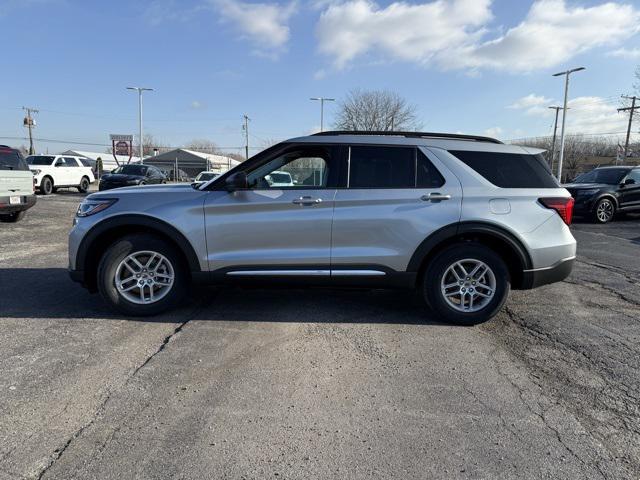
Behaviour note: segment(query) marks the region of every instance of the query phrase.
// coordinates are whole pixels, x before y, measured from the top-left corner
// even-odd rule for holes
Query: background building
[[[144,163],[155,166],[168,173],[171,179],[174,177],[173,173],[175,170],[184,172],[191,179],[195,178],[200,171],[212,171],[218,173],[223,173],[239,164],[240,162],[224,155],[210,154],[179,148],[150,157],[144,158]]]

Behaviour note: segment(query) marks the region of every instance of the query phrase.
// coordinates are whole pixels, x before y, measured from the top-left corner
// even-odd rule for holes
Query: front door
[[[338,176],[339,148],[320,145],[293,145],[267,156],[260,162],[248,162],[247,170],[248,188],[229,192],[222,190],[212,191],[205,201],[205,218],[209,267],[212,272],[227,276],[287,276],[296,275],[329,276],[331,229],[334,199]]]
[[[622,198],[621,207],[635,209],[640,207],[640,169],[633,169],[623,180],[624,186],[620,190],[621,196]],[[634,181],[631,183],[626,183],[630,179]]]
[[[348,155],[348,188],[339,190],[336,195],[332,241],[332,275],[349,276],[386,275],[406,271],[411,257],[421,243],[432,233],[440,228],[459,221],[462,197],[461,187],[457,178],[434,156],[430,158],[419,148],[411,146],[384,146],[352,145]]]

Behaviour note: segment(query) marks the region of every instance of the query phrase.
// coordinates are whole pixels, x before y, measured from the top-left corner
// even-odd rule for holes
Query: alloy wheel
[[[169,293],[173,286],[175,278],[174,268],[169,260],[161,254],[153,251],[140,251],[131,254],[121,261],[116,269],[114,281],[117,291],[128,301],[137,304],[151,304],[159,301]]]
[[[604,199],[599,202],[597,207],[596,216],[600,222],[605,223],[611,220],[613,216],[614,212],[614,208],[613,204],[610,200]]]
[[[494,297],[496,289],[496,278],[494,273],[486,263],[476,259],[464,259],[455,262],[446,269],[441,281],[441,292],[448,305],[457,311],[470,313],[479,311],[488,305]]]

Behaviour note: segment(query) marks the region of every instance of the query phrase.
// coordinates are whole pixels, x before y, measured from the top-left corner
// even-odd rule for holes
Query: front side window
[[[253,170],[247,176],[249,189],[275,189],[308,188],[312,189],[327,188],[334,185],[334,178],[337,178],[337,172],[334,166],[332,147],[301,147],[282,154]]]
[[[384,188],[388,189],[401,188],[414,188],[416,184],[416,149],[411,147],[352,146],[350,150],[349,167],[349,188]]]
[[[635,185],[640,185],[640,169],[633,169],[629,174],[627,178],[629,179],[633,179]]]

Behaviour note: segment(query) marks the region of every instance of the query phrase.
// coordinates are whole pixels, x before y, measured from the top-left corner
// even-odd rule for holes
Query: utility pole
[[[245,136],[245,160],[249,158],[249,126],[248,122],[251,120],[246,114],[242,116],[244,120],[243,129]]]
[[[624,158],[625,162],[628,154],[628,147],[630,139],[630,135],[632,126],[633,116],[635,110],[640,108],[640,105],[636,107],[636,100],[639,99],[635,96],[628,96],[622,95],[622,98],[632,100],[632,104],[631,107],[622,108],[616,109],[620,112],[625,111],[629,111],[629,118],[624,149]]]
[[[35,122],[32,116],[33,113],[38,113],[39,110],[29,107],[23,107],[23,110],[27,112],[27,114],[22,124],[28,128],[29,136],[29,155],[35,154],[32,132],[33,127],[35,127]]]
[[[133,90],[138,92],[139,100],[139,150],[140,164],[143,164],[143,156],[144,158],[143,149],[143,138],[142,115],[142,93],[145,91],[153,91],[153,88],[137,87],[127,87],[128,90]]]
[[[561,133],[560,152],[558,166],[558,174],[557,178],[560,183],[562,182],[562,171],[564,155],[565,135],[565,130],[567,111],[568,94],[569,82],[569,74],[580,71],[585,70],[585,67],[579,67],[569,70],[553,74],[553,76],[565,76],[565,88],[564,95],[563,112]]]
[[[553,173],[553,167],[555,158],[555,154],[556,150],[555,149],[557,130],[559,112],[563,108],[559,106],[550,106],[547,108],[556,110],[555,111],[554,133],[553,134],[550,168]]]
[[[321,110],[320,123],[320,132],[324,131],[323,130],[324,118],[324,102],[334,102],[335,100],[334,98],[320,97],[313,97],[309,100],[316,101],[320,101]]]

